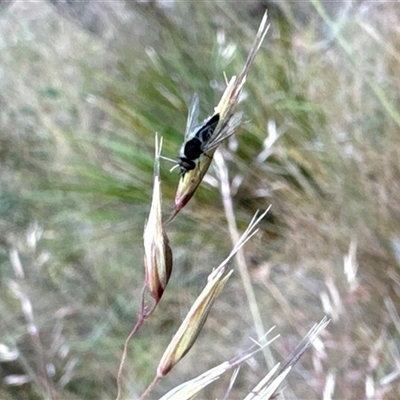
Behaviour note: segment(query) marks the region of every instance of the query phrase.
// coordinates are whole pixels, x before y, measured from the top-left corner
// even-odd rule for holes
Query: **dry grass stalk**
[[[227,166],[220,151],[215,154],[215,162],[217,175],[219,179],[219,183],[222,200],[232,243],[236,243],[239,237],[232,200]],[[250,278],[246,261],[243,250],[239,249],[236,261],[245,292],[249,308],[258,337],[261,338],[265,331],[257,301]],[[264,355],[266,363],[271,369],[275,363],[274,358],[267,347],[264,352]]]

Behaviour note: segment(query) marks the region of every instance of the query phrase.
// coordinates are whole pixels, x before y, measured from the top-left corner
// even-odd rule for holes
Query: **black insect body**
[[[193,133],[191,138],[186,141],[183,145],[181,150],[181,154],[179,158],[179,164],[182,174],[185,174],[186,172],[194,169],[196,165],[195,162],[205,151],[206,147],[210,140],[219,121],[219,114],[215,114],[207,120],[197,129]]]

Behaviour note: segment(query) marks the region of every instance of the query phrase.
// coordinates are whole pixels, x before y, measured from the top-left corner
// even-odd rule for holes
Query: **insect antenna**
[[[177,161],[171,158],[160,155],[159,157],[162,159],[175,164],[169,171],[170,172],[171,172],[177,168],[178,166],[179,168],[179,163],[177,163]]]
[[[175,162],[177,161],[173,161],[176,163],[169,171],[170,172],[171,172],[177,168],[179,167],[179,163],[177,163]]]
[[[161,160],[162,159],[173,163],[176,164],[176,160],[175,160],[171,158],[170,158],[160,155]]]

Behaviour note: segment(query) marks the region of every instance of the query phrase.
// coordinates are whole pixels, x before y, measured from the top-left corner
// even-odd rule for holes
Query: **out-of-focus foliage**
[[[45,3],[16,2],[0,12],[0,319],[0,392],[0,398],[41,399],[50,389],[60,398],[112,398],[122,343],[135,321],[140,291],[144,280],[142,234],[150,203],[155,131],[164,137],[163,155],[176,158],[181,143],[189,100],[195,91],[199,94],[202,118],[210,114],[225,88],[224,71],[228,77],[240,70],[264,10],[260,3],[212,2],[134,3],[107,8],[107,27],[100,36],[80,30]],[[331,22],[315,0],[300,15],[295,5],[270,6],[271,28],[249,74],[242,104],[246,122],[238,135],[225,146],[224,155],[229,169],[238,228],[244,229],[256,209],[273,208],[259,235],[245,246],[251,277],[266,327],[276,325],[282,337],[271,346],[276,360],[284,359],[313,322],[328,314],[333,320],[322,338],[326,347],[304,356],[287,378],[286,398],[332,398],[398,398],[400,390],[399,362],[400,225],[399,110],[400,10],[394,2],[365,2],[331,10]],[[125,382],[134,399],[150,381],[167,343],[200,290],[212,266],[216,266],[230,250],[227,228],[213,169],[188,206],[169,227],[169,240],[174,252],[174,271],[159,307],[132,345],[127,367],[131,377]],[[221,294],[195,347],[153,393],[157,396],[231,357],[247,346],[254,330],[239,278],[235,273]],[[232,398],[242,398],[266,372],[261,358],[245,369],[233,390]],[[161,174],[165,212],[171,211],[178,177],[163,160]],[[221,382],[204,392],[204,398],[221,397],[224,390]],[[41,363],[47,362],[51,378],[47,386],[42,380]],[[34,343],[30,317],[40,333],[41,350]],[[32,304],[31,315],[23,305]],[[329,397],[330,384],[336,389]]]

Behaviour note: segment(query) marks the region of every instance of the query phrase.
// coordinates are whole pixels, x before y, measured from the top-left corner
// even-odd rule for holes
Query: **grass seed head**
[[[168,283],[172,270],[173,261],[172,258],[172,253],[162,219],[161,197],[159,171],[159,160],[162,143],[158,144],[158,138],[156,135],[156,153],[154,171],[154,181],[151,207],[148,219],[146,223],[143,236],[145,253],[144,260],[146,275],[146,285],[155,301],[159,301]]]
[[[212,160],[215,151],[220,144],[231,136],[237,132],[241,119],[241,113],[235,113],[235,109],[238,103],[240,94],[250,68],[270,26],[266,24],[267,20],[267,11],[264,15],[246,61],[238,77],[234,76],[231,78],[221,99],[214,112],[220,114],[220,119],[212,137],[210,149],[200,156],[195,168],[187,172],[181,177],[175,197],[175,206],[171,216],[168,221],[171,221],[182,208],[187,204],[194,194],[207,172]]]
[[[164,353],[157,369],[157,376],[161,378],[167,374],[184,356],[190,349],[196,340],[206,320],[212,305],[218,295],[231,275],[232,271],[225,275],[225,268],[220,268],[211,273],[206,286],[189,311],[186,317]]]

